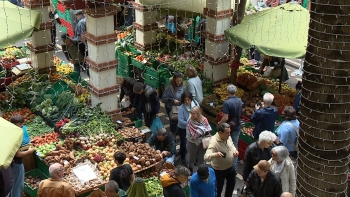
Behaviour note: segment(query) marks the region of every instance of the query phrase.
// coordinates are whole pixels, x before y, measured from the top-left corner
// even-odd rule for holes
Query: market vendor
[[[125,95],[125,100],[129,100],[132,104],[134,101],[135,97],[135,93],[133,91],[133,86],[138,82],[134,79],[129,77],[125,78],[124,77],[121,87],[120,99],[121,101],[124,97]]]
[[[189,26],[192,25],[192,19],[184,19],[181,17],[177,17],[176,23],[177,35],[177,36],[181,37],[185,37],[183,38],[188,39],[189,37]]]
[[[151,146],[155,146],[155,149],[161,151],[161,153],[166,162],[173,164],[174,164],[174,160],[176,153],[176,144],[175,140],[176,140],[175,136],[170,132],[165,129],[166,128],[161,128],[155,133],[153,133],[147,141],[146,143],[147,143]]]
[[[283,82],[289,79],[288,73],[284,65],[285,65],[285,58],[275,57],[264,55],[264,60],[259,69],[260,74],[265,74],[265,75],[270,77],[277,78],[282,74],[282,82]],[[266,68],[265,67],[267,67],[272,70],[268,72],[263,70]]]

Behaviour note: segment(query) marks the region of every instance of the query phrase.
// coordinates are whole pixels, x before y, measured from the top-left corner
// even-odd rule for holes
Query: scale
[[[17,65],[18,66],[12,68],[12,73],[16,74],[14,75],[19,75],[24,74],[28,72],[29,72],[29,71],[32,67],[28,64],[21,64]]]

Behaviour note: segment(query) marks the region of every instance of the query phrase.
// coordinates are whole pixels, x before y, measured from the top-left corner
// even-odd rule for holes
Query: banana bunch
[[[67,64],[62,64],[58,66],[56,66],[56,71],[67,75],[68,74],[72,73],[74,71],[73,67],[72,67]]]
[[[236,93],[235,95],[240,98],[242,98],[244,96],[244,92],[245,92],[243,89],[239,88],[237,88]]]
[[[214,93],[218,95],[220,98],[220,100],[224,102],[225,101],[228,99],[228,95],[227,90],[228,83],[224,83],[219,86],[219,87],[214,89]],[[237,88],[236,92],[236,96],[240,98],[243,97],[244,93],[244,90],[239,88]]]
[[[244,65],[245,66],[254,66],[253,63],[252,63],[246,58],[240,58],[240,63]]]

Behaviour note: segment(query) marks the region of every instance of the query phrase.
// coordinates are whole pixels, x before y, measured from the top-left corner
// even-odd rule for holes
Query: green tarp
[[[7,46],[23,40],[31,36],[34,29],[39,29],[41,22],[41,14],[39,11],[31,10],[24,8],[18,7],[7,1],[0,1],[0,26],[1,30],[0,37],[0,48],[3,48]]]
[[[231,42],[245,49],[249,48],[253,45],[263,54],[279,57],[292,58],[301,58],[305,56],[306,52],[307,40],[310,16],[308,10],[297,4],[284,4],[280,6],[245,16],[240,24],[225,30],[225,37]]]

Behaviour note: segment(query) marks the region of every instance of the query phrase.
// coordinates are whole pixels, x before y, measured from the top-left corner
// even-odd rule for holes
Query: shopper
[[[182,190],[181,184],[182,184],[187,181],[190,175],[190,171],[185,167],[180,165],[181,166],[177,166],[174,172],[174,175],[164,174],[160,179],[163,189],[163,193],[164,197],[186,197],[186,196],[183,189]]]
[[[205,49],[205,40],[206,24],[206,19],[204,18],[200,18],[197,24],[196,25],[195,30],[196,32],[199,37],[199,39],[197,45],[198,45],[198,49],[201,50]]]
[[[197,172],[192,175],[190,181],[190,196],[193,197],[215,197],[217,194],[216,182],[216,178],[215,173],[213,169],[204,164],[203,164],[199,166]]]
[[[270,170],[274,173],[280,178],[282,186],[282,191],[285,192],[291,192],[294,197],[296,193],[296,176],[294,166],[292,161],[289,157],[289,152],[287,148],[283,146],[275,146],[271,151],[272,158],[268,161],[271,165]]]
[[[21,197],[24,189],[24,176],[25,174],[23,162],[23,157],[24,157],[31,154],[36,150],[30,147],[25,151],[23,151],[20,149],[18,150],[15,155],[12,162],[11,167],[14,180],[13,185],[11,192],[11,197]],[[30,138],[28,133],[27,132],[26,127],[24,124],[24,120],[22,116],[20,115],[14,115],[10,118],[10,122],[23,129],[23,136],[21,145],[22,147],[29,143],[30,142]]]
[[[184,166],[186,163],[186,153],[187,155],[186,145],[187,141],[186,136],[186,132],[187,122],[190,116],[190,112],[192,108],[200,105],[194,100],[193,99],[192,94],[189,92],[184,92],[181,96],[181,102],[182,104],[179,109],[178,114],[178,133],[180,137],[180,154],[181,162]]]
[[[12,189],[14,183],[14,179],[12,169],[11,167],[6,168],[6,170],[3,166],[0,170],[0,197],[6,197],[10,196],[10,193]]]
[[[236,174],[235,166],[234,165],[234,161],[235,157],[237,157],[239,153],[234,145],[230,136],[230,125],[226,123],[221,123],[218,127],[218,131],[211,139],[207,150],[204,157],[205,161],[209,161],[215,172],[217,185],[217,197],[221,197],[221,193],[226,179],[225,197],[231,197],[235,186]]]
[[[251,121],[255,126],[253,133],[254,138],[257,140],[261,132],[265,130],[272,131],[274,131],[275,121],[277,118],[278,114],[278,110],[275,108],[271,106],[273,101],[274,97],[271,93],[265,93],[263,97],[263,102],[261,108],[259,105],[255,105],[256,110],[252,116]]]
[[[200,165],[204,163],[204,155],[206,150],[204,149],[202,144],[202,140],[206,135],[212,131],[211,127],[209,124],[208,120],[202,115],[200,107],[196,106],[191,109],[186,130],[187,145],[188,157],[189,161],[188,162],[191,173],[193,172],[193,167],[194,163],[198,158],[198,165]]]
[[[270,171],[270,163],[265,160],[261,160],[258,164],[254,166],[254,168],[249,175],[246,186],[246,189],[248,196],[253,197],[279,197],[282,193],[282,188],[280,180],[274,173]]]
[[[144,180],[140,177],[136,177],[128,191],[126,192],[128,197],[148,197],[148,192],[147,194],[146,186]]]
[[[198,77],[198,73],[196,69],[196,68],[191,65],[187,65],[185,73],[186,75],[189,79],[187,82],[186,87],[186,91],[188,91],[192,93],[193,99],[197,101],[200,105],[201,101],[202,103],[203,97],[202,82],[200,78]]]
[[[127,191],[135,178],[134,172],[129,164],[124,164],[125,158],[126,160],[126,155],[125,153],[121,151],[118,151],[114,153],[114,162],[116,163],[117,167],[111,170],[110,175],[110,179],[108,180],[113,180],[117,182],[119,186],[122,190]]]
[[[157,93],[157,91],[152,87],[148,85],[146,85],[140,82],[137,82],[133,87],[133,92],[136,94],[134,102],[132,106],[132,111],[134,111],[135,110],[137,106],[139,106],[141,111],[144,115],[145,124],[147,127],[151,127],[151,125],[155,117],[159,114],[160,106],[159,99]]]
[[[280,197],[292,197],[294,196],[290,193],[288,192],[283,192]]]
[[[118,183],[116,181],[112,180],[111,180],[105,184],[105,193],[106,197],[124,197],[126,196],[126,192],[124,190],[120,189]]]
[[[173,77],[171,81],[169,86],[164,90],[163,94],[162,99],[165,104],[165,108],[169,118],[170,124],[170,128],[171,132],[175,134],[176,130],[176,126],[178,121],[177,119],[171,119],[170,112],[171,114],[172,109],[175,105],[178,109],[181,104],[181,96],[184,91],[183,84],[183,75],[180,73],[176,73]]]
[[[298,158],[297,157],[297,152],[294,147],[296,146],[299,133],[299,122],[297,119],[296,113],[295,109],[291,106],[286,106],[282,114],[284,120],[280,125],[276,131],[280,143],[282,143],[289,151],[290,156],[294,159]]]
[[[175,141],[176,139],[172,132],[167,131],[165,128],[161,128],[155,133],[153,133],[147,141],[146,143],[150,145],[151,146],[155,146],[155,149],[161,151],[161,153],[166,162],[173,164],[174,164],[174,161],[176,153],[176,143]]]
[[[124,97],[125,95],[125,100],[129,100],[131,104],[132,102],[133,104],[135,97],[135,93],[133,91],[133,87],[137,82],[134,78],[128,77],[127,78],[123,78],[123,81],[121,85],[120,92],[120,99],[121,101]]]
[[[248,176],[252,170],[254,165],[259,164],[257,163],[261,160],[269,160],[271,157],[271,149],[275,140],[276,140],[277,136],[273,133],[269,131],[263,131],[259,136],[259,140],[249,145],[245,152],[243,170],[243,181],[246,183]]]
[[[58,163],[54,163],[49,167],[49,171],[50,175],[51,178],[41,181],[38,188],[37,197],[75,197],[75,192],[71,185],[65,181],[61,180],[64,174],[65,170],[65,169],[62,165]]]
[[[240,127],[241,117],[242,107],[243,103],[241,99],[236,96],[235,95],[237,88],[235,85],[231,84],[227,85],[228,99],[224,102],[223,107],[223,116],[222,118],[218,123],[219,126],[221,123],[226,123],[230,124],[231,137],[235,147],[238,147],[238,141],[240,133]],[[235,157],[235,167],[237,167],[237,165],[238,157]]]
[[[85,47],[86,47],[84,43],[79,41],[76,41],[71,38],[66,34],[63,34],[62,33],[61,38],[64,44],[62,46],[62,50],[64,53],[68,61],[74,65],[74,71],[78,73],[80,77],[80,73],[81,67],[86,67],[85,57],[88,55],[86,51],[85,52]],[[87,68],[87,74],[89,77],[89,72]]]
[[[298,92],[296,96],[295,95],[294,104],[294,108],[296,111],[297,116],[299,114],[300,106],[301,94],[302,86],[302,82],[300,81],[299,80],[295,87],[297,92]]]
[[[86,30],[86,19],[81,10],[77,10],[75,13],[76,21],[78,21],[78,22],[75,29],[74,34],[74,40],[78,41],[82,41],[82,37]]]

